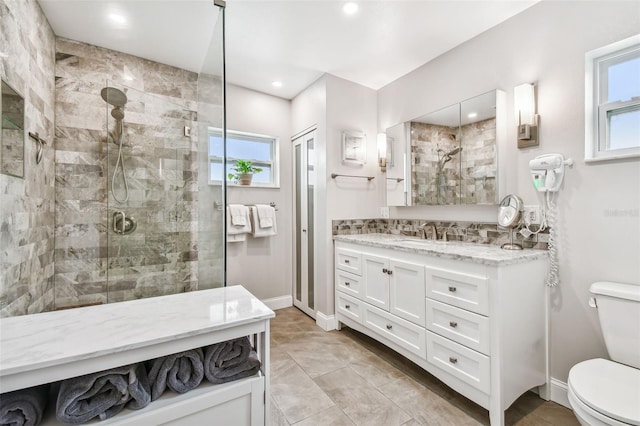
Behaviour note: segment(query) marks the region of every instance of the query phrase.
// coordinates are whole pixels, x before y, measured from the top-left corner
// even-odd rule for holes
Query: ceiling
[[[227,82],[284,98],[291,99],[324,73],[329,73],[374,89],[378,89],[447,51],[535,4],[539,0],[507,1],[412,0],[360,1],[358,11],[350,16],[343,12],[344,1],[325,0],[319,1],[297,0],[280,1],[260,0],[228,0],[225,13]],[[221,18],[211,0],[38,0],[56,35],[120,51],[197,72],[201,71],[210,50],[210,43],[214,32],[219,32]],[[273,87],[272,81],[282,81],[282,87]],[[115,13],[123,18],[114,20],[108,16]]]

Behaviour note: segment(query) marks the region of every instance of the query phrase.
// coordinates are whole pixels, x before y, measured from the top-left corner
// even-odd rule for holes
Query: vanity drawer
[[[450,270],[430,267],[426,267],[426,279],[427,297],[483,315],[487,316],[489,311],[489,278],[484,276],[468,274]]]
[[[425,329],[403,319],[394,316],[378,308],[365,304],[363,304],[363,324],[373,331],[405,349],[425,359],[426,348],[425,335]]]
[[[336,270],[335,275],[335,282],[337,290],[345,293],[355,297],[361,298],[362,292],[362,277],[351,273],[339,270]]]
[[[358,252],[342,248],[335,248],[335,268],[345,271],[350,272],[357,275],[362,275],[362,256],[360,252]]]
[[[457,378],[487,394],[490,392],[490,358],[486,356],[429,331],[426,332],[427,352],[427,361]]]
[[[426,299],[426,305],[427,329],[431,331],[484,354],[489,356],[490,344],[489,318],[446,304],[430,299]]]
[[[336,302],[337,312],[344,315],[357,322],[362,323],[362,302],[354,298],[340,292],[336,292]]]

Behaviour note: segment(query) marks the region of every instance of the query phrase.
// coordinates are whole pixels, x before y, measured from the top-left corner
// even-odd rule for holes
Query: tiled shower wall
[[[54,73],[55,41],[54,34],[36,0],[1,0],[0,5],[0,67],[0,76],[25,99],[25,152],[24,179],[0,174],[1,201],[0,220],[0,316],[4,317],[51,310],[54,305],[54,158],[52,147],[54,132]],[[38,133],[47,143],[41,164],[35,162],[36,144],[26,136],[29,131]]]
[[[505,243],[510,243],[513,236],[513,241],[521,244],[525,248],[548,249],[549,229],[533,235],[529,238],[525,238],[515,230],[510,230],[499,226],[495,223],[432,221],[425,219],[352,219],[348,220],[332,220],[332,235],[349,235],[375,233],[402,235],[414,237],[422,237],[422,225],[426,223],[435,224],[440,240],[446,234],[447,241],[455,241],[482,244],[488,244],[500,246]],[[532,231],[538,228],[532,227]]]
[[[441,175],[437,174],[439,159],[442,155],[438,150],[446,153],[460,145],[457,137],[458,127],[451,127],[415,122],[411,122],[411,162],[412,181],[411,196],[413,205],[441,205],[458,204],[460,196],[460,155],[452,156],[452,160],[444,165]]]
[[[496,119],[490,119],[464,125],[459,128],[415,122],[411,122],[411,158],[412,184],[411,193],[413,205],[487,204],[496,204]],[[438,174],[439,158],[458,146],[462,146],[462,152],[452,156],[450,161],[444,164],[442,174]],[[460,130],[460,137],[456,136]]]
[[[461,142],[463,149],[460,154],[462,161],[461,204],[496,204],[496,176],[497,172],[496,119],[493,118],[461,126]]]
[[[56,174],[55,308],[111,302],[197,289],[197,243],[196,238],[198,194],[197,179],[197,74],[188,71],[114,51],[58,37],[56,44]],[[107,129],[112,132],[116,122],[108,114],[111,109],[101,98],[100,91],[109,82],[127,93],[128,101],[125,107],[123,152],[129,188],[129,201],[118,204],[111,193],[111,180],[117,159],[118,148],[112,137],[107,138]],[[134,233],[124,236],[113,233],[113,213],[123,211],[138,222]],[[116,179],[116,191],[120,199],[125,196],[120,174]],[[185,125],[195,129],[192,138],[183,136]]]

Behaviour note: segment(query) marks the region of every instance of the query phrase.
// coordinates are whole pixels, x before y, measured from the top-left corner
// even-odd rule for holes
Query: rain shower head
[[[127,102],[127,98],[124,92],[116,88],[112,87],[106,87],[101,90],[101,96],[105,102],[115,107],[119,107],[120,108],[124,107]]]

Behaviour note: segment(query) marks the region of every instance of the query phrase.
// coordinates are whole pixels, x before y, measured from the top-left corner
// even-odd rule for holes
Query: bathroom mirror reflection
[[[498,146],[503,134],[501,116],[504,110],[504,93],[496,90],[466,100],[387,129],[387,135],[395,139],[394,158],[405,158],[405,162],[397,161],[397,166],[389,168],[387,172],[387,204],[393,206],[479,204],[497,204],[499,200],[498,169]]]
[[[2,120],[2,130],[0,134],[0,173],[20,177],[24,177],[24,99],[4,81],[2,80],[0,109]]]

